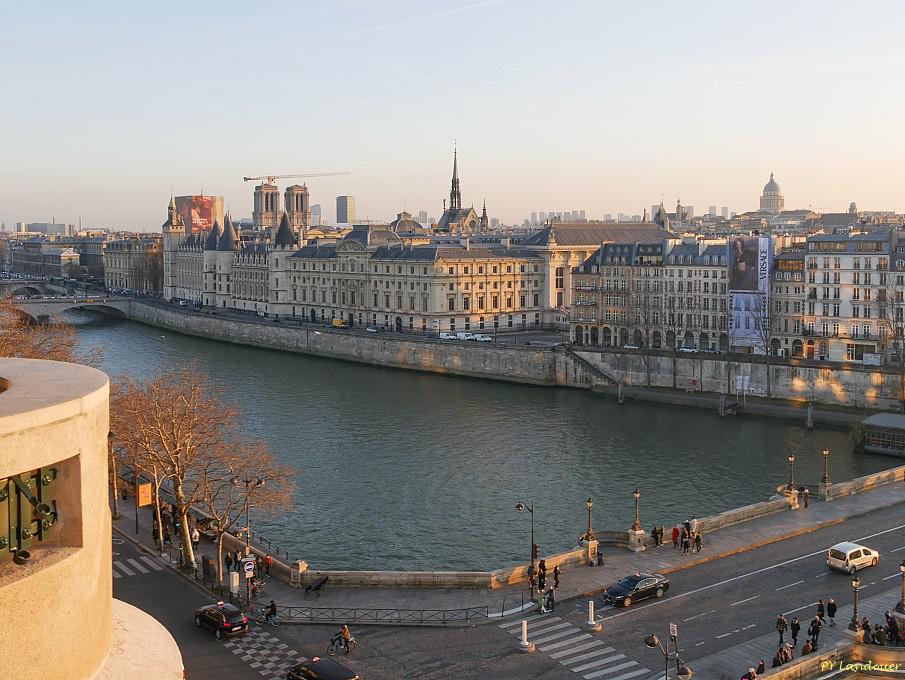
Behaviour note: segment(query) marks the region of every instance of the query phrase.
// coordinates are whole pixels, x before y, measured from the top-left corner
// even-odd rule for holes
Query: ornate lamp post
[[[249,517],[250,501],[250,493],[252,488],[263,485],[265,481],[264,477],[254,478],[246,478],[242,480],[236,477],[230,481],[234,486],[244,480],[245,488],[245,556],[250,555],[250,522]],[[251,600],[251,579],[246,577],[247,595],[247,601],[250,606]]]
[[[795,454],[789,454],[787,458],[789,465],[789,481],[786,488],[790,491],[794,490],[794,470]]]
[[[828,485],[830,482],[828,471],[828,460],[830,452],[828,448],[826,446],[822,451],[824,465],[824,471],[822,480],[821,480],[824,485]]]
[[[639,531],[641,530],[639,501],[640,497],[640,489],[636,488],[633,492],[633,496],[635,505],[635,513],[632,528],[633,531]]]
[[[669,642],[668,639],[665,648],[657,636],[652,634],[644,638],[644,643],[647,647],[655,649],[658,647],[664,656],[664,680],[669,680],[669,663],[672,657],[676,662],[676,677],[680,680],[691,680],[693,673],[692,669],[683,663],[679,657],[678,648],[678,637],[677,630],[670,623],[671,631],[675,630],[676,634],[669,637],[673,640],[674,653],[670,653],[669,648]]]
[[[530,567],[529,571],[530,575],[534,574],[535,543],[534,514],[533,501],[529,506],[520,501],[516,503],[515,507],[518,512],[523,512],[527,511],[531,517],[531,542],[530,563]],[[529,578],[529,591],[533,594],[533,587],[531,583],[531,578]]]
[[[902,575],[902,593],[901,600],[896,607],[897,611],[905,614],[905,560],[903,560],[899,567],[900,571]]]
[[[590,541],[595,539],[592,527],[592,512],[593,502],[591,497],[588,498],[585,504],[588,512],[588,526],[586,534],[586,540]]]
[[[858,593],[861,586],[861,582],[857,574],[852,577],[851,582],[853,593],[853,616],[848,628],[854,631],[858,631]]]

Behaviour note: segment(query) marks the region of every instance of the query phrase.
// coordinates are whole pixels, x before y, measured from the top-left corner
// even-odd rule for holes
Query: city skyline
[[[233,216],[251,215],[253,187],[243,175],[348,170],[349,176],[310,179],[311,202],[331,208],[337,195],[355,195],[359,219],[388,220],[403,209],[441,215],[448,186],[453,146],[458,146],[463,206],[487,204],[489,214],[515,225],[544,206],[581,207],[591,219],[619,213],[638,214],[662,194],[665,205],[730,206],[737,212],[757,209],[760,191],[772,171],[784,189],[786,207],[843,212],[853,200],[861,209],[905,211],[897,190],[905,177],[895,158],[905,139],[894,118],[900,96],[894,87],[905,53],[893,30],[904,10],[891,2],[856,8],[840,3],[759,4],[757,12],[714,4],[641,7],[579,3],[551,14],[540,3],[511,1],[414,3],[401,0],[380,8],[364,3],[299,8],[236,6],[126,8],[112,15],[97,3],[49,11],[25,5],[4,10],[8,58],[0,70],[8,103],[1,115],[6,161],[0,170],[0,218],[6,222],[52,221],[154,231],[164,219],[159,205],[169,194],[221,194]],[[450,33],[471,37],[466,48],[438,52],[435,37]],[[857,51],[837,49],[840,32],[859,45]],[[447,106],[451,89],[462,102]],[[302,38],[306,49],[289,47]]]

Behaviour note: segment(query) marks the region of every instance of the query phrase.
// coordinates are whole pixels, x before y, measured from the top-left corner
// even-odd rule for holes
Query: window
[[[448,269],[448,274],[452,275],[455,271],[455,269],[453,266],[449,266]]]
[[[562,289],[564,286],[564,267],[557,267],[555,271],[555,289]]]
[[[497,308],[499,305],[499,299],[497,295],[493,295],[492,298],[492,308]]]
[[[464,296],[463,301],[463,309],[465,310],[469,310],[470,308],[470,297],[468,296]]]

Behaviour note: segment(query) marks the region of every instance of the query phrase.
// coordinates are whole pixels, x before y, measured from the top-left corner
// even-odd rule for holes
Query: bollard
[[[530,652],[535,651],[535,644],[528,641],[528,624],[527,620],[522,620],[521,625],[521,638],[518,647],[521,651]]]
[[[586,631],[593,632],[600,632],[602,629],[602,624],[595,619],[595,606],[593,600],[588,600],[588,620],[584,627]]]

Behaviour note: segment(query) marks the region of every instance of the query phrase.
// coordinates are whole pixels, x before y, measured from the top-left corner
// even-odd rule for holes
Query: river
[[[492,569],[528,559],[531,518],[514,510],[517,500],[535,504],[536,541],[545,554],[572,548],[587,525],[586,498],[592,495],[594,529],[628,529],[633,515],[632,489],[641,488],[641,525],[666,524],[766,499],[788,476],[787,454],[796,453],[796,480],[815,484],[822,473],[822,448],[830,447],[830,478],[841,481],[896,465],[898,459],[854,454],[846,431],[808,431],[800,424],[755,417],[718,418],[715,413],[636,402],[622,405],[578,390],[526,386],[408,372],[199,339],[94,313],[72,311],[64,317],[78,328],[82,350],[103,349],[103,369],[113,377],[124,374],[140,379],[163,367],[178,367],[193,361],[215,381],[241,412],[241,430],[263,440],[298,473],[294,508],[279,517],[253,517],[253,528],[317,568],[368,569]]]

